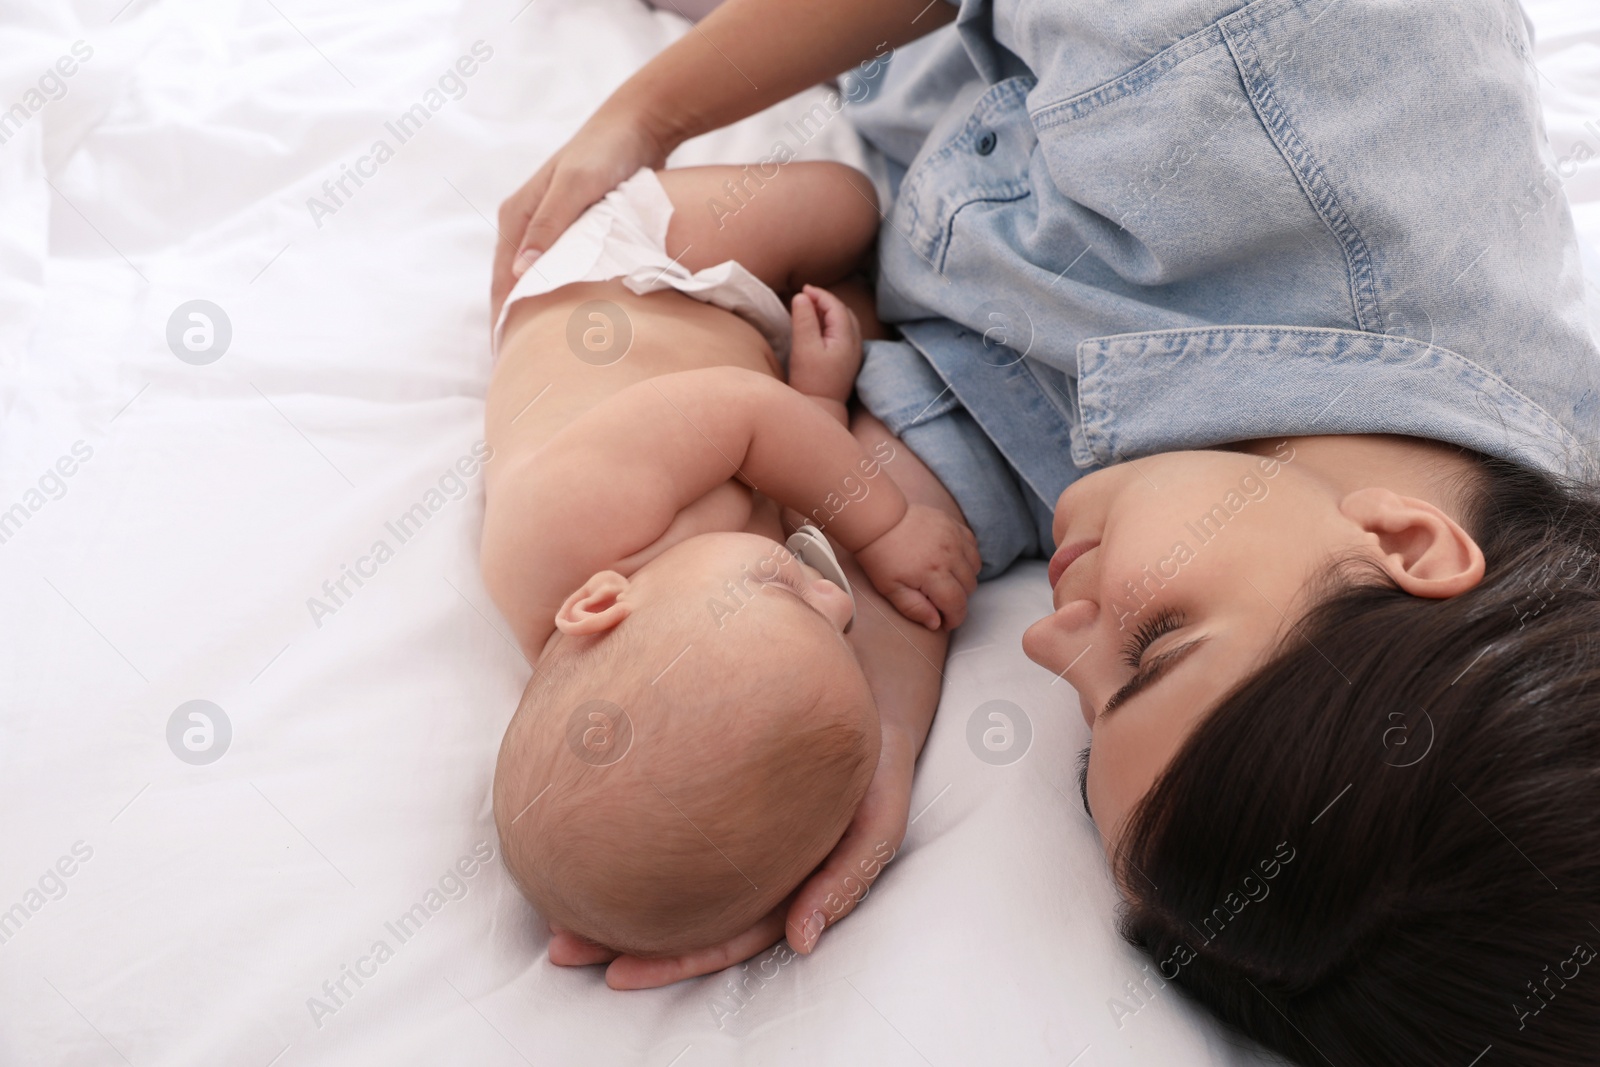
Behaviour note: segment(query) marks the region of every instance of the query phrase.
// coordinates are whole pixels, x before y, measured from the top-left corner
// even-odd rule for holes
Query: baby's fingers
[[[823,336],[830,342],[848,333],[851,325],[851,313],[847,305],[829,290],[817,286],[805,285],[802,292],[811,298],[821,318]]]
[[[818,317],[818,307],[806,291],[794,295],[791,302],[792,332],[793,349],[811,351],[821,346],[823,329]]]
[[[963,552],[951,565],[950,572],[968,596],[977,588],[977,564],[968,553]]]
[[[967,604],[967,595],[959,580],[951,574],[942,572],[934,575],[924,584],[923,591],[936,607],[942,616],[945,628],[952,630],[964,621]]]
[[[963,538],[962,548],[963,554],[974,575],[982,569],[982,560],[976,537],[972,529],[962,526]],[[974,578],[974,584],[968,587],[969,592],[977,586]]]
[[[816,286],[806,285],[803,290],[812,300],[820,317],[822,346],[833,357],[845,362],[852,377],[859,366],[861,339],[859,322],[850,307],[831,291]]]
[[[916,589],[900,584],[885,594],[896,609],[906,618],[931,630],[937,630],[940,625],[940,612],[933,602]]]

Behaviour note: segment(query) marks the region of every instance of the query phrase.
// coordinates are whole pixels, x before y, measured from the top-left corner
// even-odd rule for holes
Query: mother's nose
[[[1030,659],[1054,673],[1064,674],[1090,645],[1090,632],[1099,613],[1098,605],[1088,600],[1076,600],[1065,604],[1053,612],[1029,626],[1022,638],[1023,650]]]

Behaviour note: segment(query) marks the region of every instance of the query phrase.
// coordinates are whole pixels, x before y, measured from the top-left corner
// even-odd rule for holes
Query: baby
[[[859,325],[845,301],[825,289],[853,272],[877,230],[875,197],[863,176],[835,164],[789,163],[780,181],[742,202],[736,226],[726,222],[725,185],[744,173],[732,167],[637,173],[579,219],[521,279],[501,310],[485,430],[496,461],[488,468],[482,563],[486,585],[536,670],[501,744],[493,803],[507,868],[547,921],[596,943],[635,956],[670,956],[713,945],[746,930],[783,900],[831,851],[854,815],[879,760],[879,717],[868,682],[845,635],[855,617],[855,600],[828,540],[852,552],[872,583],[901,613],[931,629],[960,623],[979,562],[972,533],[945,511],[910,502],[883,469],[884,450],[866,451],[846,428],[845,406],[860,359]],[[783,507],[812,523],[786,536]],[[774,290],[793,294],[791,314]]]

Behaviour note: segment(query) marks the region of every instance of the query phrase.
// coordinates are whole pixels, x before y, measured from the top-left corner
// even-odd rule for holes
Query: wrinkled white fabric
[[[40,0],[6,5],[0,19],[0,111],[13,106],[81,38],[95,53],[0,148],[0,813],[0,1066],[270,1067],[637,1065],[664,1067],[963,1064],[1228,1067],[1256,1062],[1219,1027],[1147,976],[1146,961],[1115,935],[1115,898],[1097,836],[1078,805],[1073,758],[1086,736],[1071,690],[1021,656],[1020,632],[1050,607],[1041,564],[980,587],[951,651],[940,711],[918,767],[907,840],[862,906],[801,960],[776,949],[727,972],[649,992],[613,993],[598,970],[552,967],[546,931],[498,864],[489,788],[499,739],[530,673],[478,579],[483,399],[490,372],[488,289],[496,209],[628,74],[686,28],[629,0],[273,0]],[[1600,109],[1592,57],[1600,42],[1591,0],[1540,0],[1541,70],[1560,87],[1565,157]],[[800,158],[861,159],[842,117],[802,146],[784,124],[824,99],[820,93],[683,148],[673,165],[753,162],[784,139]],[[229,348],[205,366],[178,359],[167,334],[175,312],[196,298],[217,304],[232,326]],[[191,700],[209,700],[228,716],[232,740],[215,763],[185,763],[168,742],[205,744],[204,726],[177,713]],[[996,706],[1027,715],[1028,749],[1008,766],[979,759]],[[480,39],[494,53],[454,90],[428,95]],[[1567,184],[1591,220],[1600,197],[1591,160]],[[403,142],[386,127],[418,105],[430,116]],[[362,165],[383,138],[393,158]]]

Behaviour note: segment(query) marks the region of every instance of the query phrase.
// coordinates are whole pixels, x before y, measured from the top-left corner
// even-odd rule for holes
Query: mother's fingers
[[[518,253],[512,260],[512,273],[519,278],[587,208],[599,200],[632,172],[618,174],[610,170],[602,171],[575,167],[563,159],[557,163],[533,209],[520,238]]]
[[[553,160],[546,163],[520,188],[502,203],[498,215],[497,238],[491,286],[491,321],[497,320],[501,306],[515,283],[520,272],[514,270],[515,259],[529,222],[549,183],[554,164]]]
[[[621,955],[611,963],[606,972],[606,983],[613,989],[624,990],[660,987],[685,979],[718,971],[756,955],[782,938],[784,917],[788,904],[787,899],[763,917],[755,926],[719,945],[673,957],[647,959]]]
[[[860,808],[845,834],[817,871],[805,882],[788,907],[787,932],[790,945],[802,954],[811,952],[824,929],[848,915],[866,896],[876,878],[894,857],[906,831],[912,770],[901,761],[888,760],[881,762]]]
[[[552,924],[548,927],[552,935],[548,950],[550,961],[559,966],[585,966],[613,961],[620,954]]]

